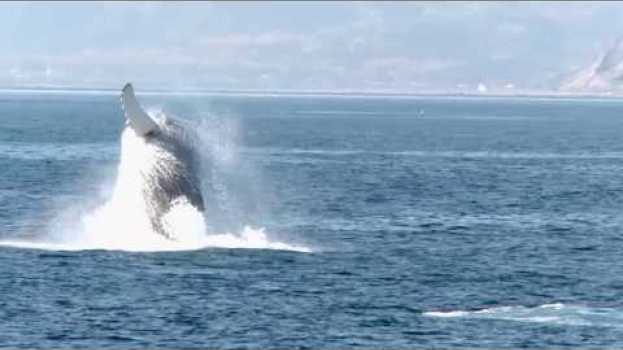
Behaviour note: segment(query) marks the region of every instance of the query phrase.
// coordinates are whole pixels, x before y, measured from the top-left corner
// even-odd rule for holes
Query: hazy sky
[[[491,89],[552,89],[559,86],[561,79],[578,69],[588,66],[623,33],[623,3],[504,2],[464,3],[345,2],[249,3],[112,2],[84,3],[21,3],[0,3],[0,86],[7,87],[40,85],[116,88],[128,79],[143,87],[168,89],[191,88],[223,89],[374,90],[424,91],[437,90],[474,90],[481,81]]]

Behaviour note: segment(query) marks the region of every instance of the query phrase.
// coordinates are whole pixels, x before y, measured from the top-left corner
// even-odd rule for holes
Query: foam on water
[[[430,311],[423,314],[425,316],[443,318],[461,318],[501,320],[521,322],[542,323],[559,325],[578,326],[608,327],[623,328],[623,310],[614,308],[595,307],[591,307],[580,305],[571,305],[560,303],[555,303],[551,304],[544,304],[536,307],[518,306],[505,306],[475,310]]]
[[[155,145],[136,135],[133,130],[126,128],[122,135],[121,146],[121,154],[116,181],[104,203],[87,212],[73,208],[73,214],[67,208],[51,227],[49,234],[41,240],[33,241],[1,241],[0,245],[27,248],[59,250],[87,250],[96,249],[138,251],[160,251],[193,250],[211,247],[234,248],[271,249],[310,252],[308,247],[272,240],[264,229],[241,225],[242,229],[237,232],[211,232],[207,223],[211,214],[198,211],[184,196],[174,200],[169,210],[161,218],[163,228],[171,239],[167,238],[153,230],[144,193],[145,174],[164,163],[177,161],[171,155]],[[219,144],[211,148],[222,156],[232,151]],[[210,201],[213,195],[204,193],[205,200]],[[202,161],[210,161],[214,159],[202,159]]]
[[[92,240],[81,238],[75,240],[53,241],[47,241],[5,240],[0,242],[0,246],[29,249],[61,251],[102,250],[116,250],[132,252],[156,252],[197,250],[209,248],[246,249],[260,249],[281,250],[308,253],[312,252],[311,248],[301,245],[295,245],[269,239],[263,228],[258,229],[247,226],[239,233],[205,234],[198,240],[184,240],[172,241],[157,237],[151,237],[146,240],[131,239],[115,240],[113,236],[109,239],[98,239]]]

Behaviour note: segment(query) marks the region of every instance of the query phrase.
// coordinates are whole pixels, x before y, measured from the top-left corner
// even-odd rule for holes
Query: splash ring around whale
[[[96,249],[134,251],[164,251],[195,250],[213,247],[287,250],[301,252],[312,252],[308,246],[293,244],[271,239],[265,229],[242,224],[237,231],[213,232],[208,224],[209,218],[204,200],[209,201],[209,196],[204,195],[201,183],[207,163],[213,160],[205,154],[205,143],[210,141],[200,132],[201,128],[185,120],[171,117],[160,111],[145,112],[135,98],[132,86],[128,83],[122,91],[121,102],[127,122],[121,136],[120,157],[115,180],[104,201],[86,212],[72,208],[58,214],[56,222],[52,223],[46,235],[35,239],[0,241],[0,245],[24,248],[54,250],[91,250]]]

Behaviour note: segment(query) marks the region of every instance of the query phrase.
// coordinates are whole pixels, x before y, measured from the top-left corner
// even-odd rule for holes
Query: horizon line
[[[542,98],[592,98],[615,99],[623,98],[623,92],[606,91],[602,92],[574,92],[551,90],[519,90],[512,92],[493,91],[489,92],[478,92],[450,90],[407,91],[393,90],[371,90],[339,89],[335,90],[317,89],[213,89],[207,88],[167,88],[161,89],[147,88],[136,91],[137,95],[225,95],[236,96],[241,95],[260,96],[316,96],[339,97],[395,97],[399,98],[420,97],[434,97],[499,98],[509,97]],[[67,86],[40,86],[0,86],[0,93],[30,93],[53,94],[81,94],[104,95],[119,95],[122,88]]]

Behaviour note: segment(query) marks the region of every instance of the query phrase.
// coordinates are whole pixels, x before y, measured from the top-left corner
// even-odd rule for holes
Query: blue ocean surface
[[[206,184],[205,242],[181,247],[162,244],[143,246],[138,234],[113,221],[88,221],[108,200],[116,185],[120,157],[126,153],[120,142],[124,122],[117,93],[3,92],[0,97],[0,347],[6,348],[435,348],[500,348],[623,347],[623,101],[613,99],[477,97],[275,96],[187,94],[138,95],[148,108],[194,123],[205,141],[212,165],[201,174]]]

